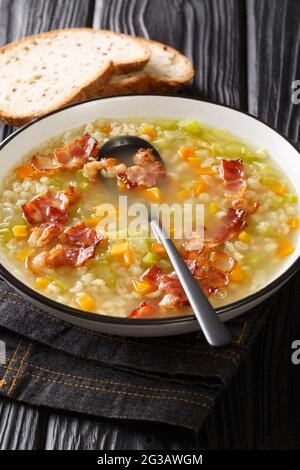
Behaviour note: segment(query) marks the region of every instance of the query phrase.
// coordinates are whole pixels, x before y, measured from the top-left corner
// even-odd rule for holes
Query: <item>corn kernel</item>
[[[29,248],[25,248],[23,249],[18,251],[17,254],[17,258],[21,261],[25,261],[27,257],[31,256],[34,252],[34,250]]]
[[[211,215],[215,215],[218,211],[219,209],[218,205],[214,202],[210,202],[209,206],[209,210]]]
[[[199,167],[199,166],[201,162],[201,160],[197,157],[188,157],[187,160],[189,164],[190,165],[194,167]]]
[[[110,249],[110,253],[112,256],[116,256],[123,255],[124,253],[128,251],[128,243],[127,241],[123,243],[118,243],[111,246]]]
[[[13,233],[15,237],[20,239],[25,238],[28,236],[28,227],[25,225],[20,225],[18,226],[14,226],[12,229]]]
[[[36,280],[35,285],[37,289],[44,289],[49,285],[50,281],[49,279],[41,277],[38,277]]]
[[[86,311],[90,311],[95,310],[96,306],[96,304],[92,297],[86,293],[82,293],[76,298],[76,302],[81,309]]]
[[[245,231],[242,231],[239,235],[238,237],[240,241],[244,242],[245,243],[250,243],[252,239],[252,236]]]

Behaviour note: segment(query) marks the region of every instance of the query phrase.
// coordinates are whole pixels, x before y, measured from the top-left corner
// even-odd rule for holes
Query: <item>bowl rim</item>
[[[78,309],[58,302],[42,294],[28,286],[16,277],[0,263],[0,274],[3,279],[27,297],[31,298],[41,305],[57,311],[62,311],[62,313],[86,320],[90,320],[98,322],[118,325],[137,326],[151,326],[171,324],[177,324],[189,322],[194,322],[195,318],[193,314],[169,317],[143,319],[123,317],[116,317],[87,312]],[[63,111],[70,108],[80,106],[90,102],[127,97],[139,97],[152,96],[181,99],[185,99],[207,103],[222,108],[226,108],[249,117],[257,121],[279,135],[290,145],[296,150],[300,157],[299,149],[282,133],[260,119],[246,111],[239,110],[232,106],[225,104],[221,104],[209,99],[186,95],[187,94],[155,93],[135,93],[133,94],[112,95],[85,100],[80,102],[72,103],[34,119],[12,133],[0,143],[0,151],[12,140],[21,133],[38,122]],[[292,265],[287,268],[283,273],[258,291],[238,300],[215,309],[218,314],[224,314],[233,310],[242,308],[253,303],[279,287],[295,274],[300,267],[300,254]]]

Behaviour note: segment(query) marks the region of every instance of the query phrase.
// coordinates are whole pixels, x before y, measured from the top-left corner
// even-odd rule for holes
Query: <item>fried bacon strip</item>
[[[228,196],[235,199],[239,199],[243,197],[247,184],[246,184],[244,168],[242,159],[237,160],[222,160],[220,168],[220,174],[223,179],[223,184],[225,189],[228,190]]]
[[[146,318],[151,317],[156,308],[154,305],[146,302],[142,302],[134,309],[132,311],[129,316],[129,318]]]
[[[78,139],[60,148],[55,149],[52,155],[47,157],[41,156],[33,156],[31,160],[31,166],[37,171],[43,174],[51,174],[63,171],[67,171],[82,168],[88,160],[96,158],[99,149],[98,142],[87,133]]]
[[[139,188],[150,188],[156,185],[159,179],[165,177],[165,171],[161,163],[156,161],[152,153],[151,149],[139,149],[133,157],[133,166],[128,167],[123,163],[112,157],[102,158],[100,161],[87,163],[84,167],[84,173],[91,181],[95,181],[99,170],[103,176],[109,178],[116,178],[124,183],[127,189]]]
[[[48,244],[55,238],[60,234],[63,229],[63,227],[59,225],[53,224],[42,224],[42,225],[34,227],[28,240],[28,244],[32,247],[39,248]]]
[[[220,221],[220,225],[216,226],[211,230],[206,231],[205,242],[217,245],[229,240],[235,236],[240,233],[240,232],[246,224],[250,216],[257,210],[259,206],[258,202],[255,202],[252,207],[247,210],[237,207],[239,206],[229,208],[228,212]]]
[[[188,267],[191,272],[200,285],[203,290],[208,297],[219,290],[227,286],[229,281],[229,275],[233,268],[235,263],[234,259],[225,253],[218,251],[213,251],[208,258],[196,252],[184,252],[183,256]],[[160,291],[165,294],[159,304],[161,306],[168,307],[188,305],[188,300],[183,290],[177,275],[174,271],[168,274],[164,272],[159,266],[154,266],[149,269],[141,276],[141,280],[152,284]]]
[[[50,224],[57,224],[64,225],[68,218],[68,208],[77,202],[80,197],[80,192],[74,187],[70,185],[66,190],[60,191],[54,191],[49,189],[34,198],[22,206],[23,214],[31,225]]]
[[[86,226],[84,222],[81,222],[73,226],[65,229],[59,236],[59,243],[49,251],[44,251],[33,257],[29,257],[27,260],[27,266],[32,272],[37,273],[46,268],[54,268],[63,266],[76,267],[82,267],[91,259],[95,256],[97,246],[101,243],[105,244],[108,241],[104,238],[98,237],[95,230]]]

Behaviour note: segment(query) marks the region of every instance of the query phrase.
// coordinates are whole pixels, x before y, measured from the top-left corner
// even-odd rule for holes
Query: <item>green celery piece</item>
[[[146,254],[143,259],[143,264],[148,267],[150,267],[159,262],[159,257],[156,253],[152,252],[150,252]]]
[[[178,125],[179,129],[184,131],[193,136],[201,137],[202,136],[204,132],[203,128],[199,122],[193,119],[186,119],[188,120],[183,120],[178,123]]]

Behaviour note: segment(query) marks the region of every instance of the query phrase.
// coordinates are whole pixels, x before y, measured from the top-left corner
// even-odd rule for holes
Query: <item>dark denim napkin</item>
[[[0,394],[32,404],[46,406],[103,417],[160,422],[184,427],[197,432],[212,408],[218,395],[228,384],[252,345],[274,300],[227,324],[235,340],[231,347],[216,350],[207,345],[201,333],[197,333],[165,338],[134,338],[111,336],[82,329],[59,320],[38,309],[19,295],[0,279],[0,338],[6,345],[6,363],[0,367]]]

